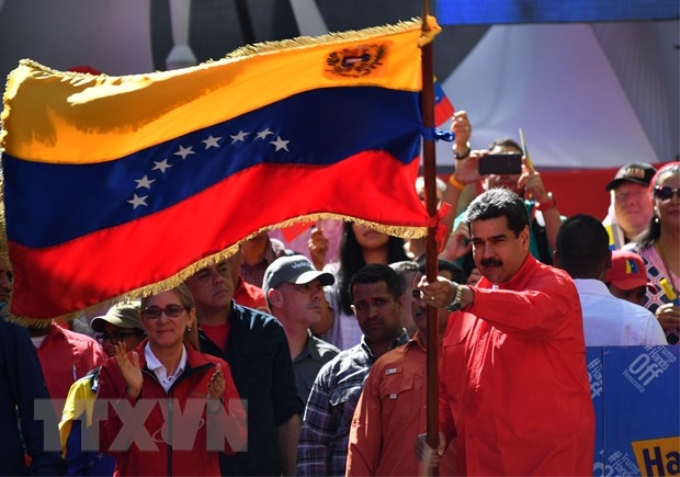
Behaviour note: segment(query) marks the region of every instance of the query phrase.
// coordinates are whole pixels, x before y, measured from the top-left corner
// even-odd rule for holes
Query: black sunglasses
[[[672,188],[668,186],[655,186],[653,190],[653,196],[657,199],[663,201],[667,201],[672,199],[673,195],[677,195],[680,199],[680,188]]]
[[[105,341],[109,341],[113,344],[117,344],[122,342],[125,338],[129,336],[138,335],[138,332],[126,332],[116,331],[112,333],[108,333],[104,332],[96,336],[97,341],[102,345]]]
[[[181,305],[175,304],[171,304],[163,308],[156,306],[150,306],[145,308],[141,310],[141,314],[142,318],[147,319],[159,319],[163,312],[167,317],[174,318],[179,317],[185,309],[185,307]]]

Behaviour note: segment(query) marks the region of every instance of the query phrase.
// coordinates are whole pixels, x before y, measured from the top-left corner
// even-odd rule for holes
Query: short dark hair
[[[527,209],[523,199],[515,193],[505,188],[495,188],[487,191],[476,197],[468,207],[466,214],[466,220],[469,228],[473,221],[480,220],[486,220],[501,217],[506,217],[509,229],[513,231],[517,237],[525,228],[529,226],[529,217]]]
[[[401,285],[400,279],[396,272],[389,266],[384,264],[371,263],[366,265],[357,271],[352,277],[349,286],[350,298],[354,304],[353,288],[356,284],[371,284],[381,282],[385,282],[389,293],[397,300],[402,296],[403,292]]]
[[[489,151],[493,150],[496,147],[510,147],[515,149],[522,154],[523,149],[514,139],[507,137],[504,138],[501,138],[494,141],[489,145],[488,150]]]
[[[574,278],[598,278],[603,270],[602,266],[609,255],[609,237],[605,228],[597,218],[584,214],[576,214],[563,222],[558,231],[556,242],[558,266],[569,273]]]
[[[420,272],[418,264],[412,261],[407,260],[391,263],[390,262],[389,267],[395,271],[399,277],[401,286],[402,294],[406,291],[410,284],[410,280],[407,279],[407,275],[410,273],[416,273]]]

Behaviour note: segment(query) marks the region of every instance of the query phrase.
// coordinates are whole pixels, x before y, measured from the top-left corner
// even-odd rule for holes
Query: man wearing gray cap
[[[321,320],[323,286],[333,285],[335,278],[330,272],[317,271],[309,260],[303,255],[281,257],[272,262],[265,271],[263,282],[263,288],[268,305],[272,313],[282,324],[287,338],[293,363],[298,396],[306,403],[316,376],[323,365],[337,355],[340,350],[334,346],[312,335],[309,329]]]
[[[628,163],[619,169],[613,179],[607,184],[606,189],[611,195],[611,203],[608,214],[603,223],[610,237],[610,249],[619,249],[646,229],[650,221],[653,210],[648,187],[657,170],[651,164],[640,162]]]
[[[61,445],[67,468],[66,475],[113,475],[116,459],[98,452],[82,450],[97,448],[97,443],[90,442],[87,446],[83,446],[82,437],[92,435],[88,433],[82,434],[82,424],[92,423],[92,407],[86,404],[95,399],[99,384],[99,375],[101,367],[96,367],[72,384],[67,397],[59,426]],[[95,317],[89,326],[97,333],[96,337],[108,357],[115,355],[115,344],[125,343],[128,350],[133,350],[142,342],[146,335],[140,316],[140,301],[115,304],[102,316]]]

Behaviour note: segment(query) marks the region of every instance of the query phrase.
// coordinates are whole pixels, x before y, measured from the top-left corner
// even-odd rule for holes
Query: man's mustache
[[[502,261],[497,259],[491,258],[489,259],[481,259],[480,264],[484,267],[495,266],[499,267],[503,265]]]

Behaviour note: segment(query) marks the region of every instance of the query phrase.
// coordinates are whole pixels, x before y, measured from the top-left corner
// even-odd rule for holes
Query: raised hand
[[[542,203],[548,201],[548,195],[541,177],[539,173],[535,170],[529,162],[526,157],[522,157],[522,168],[523,172],[518,181],[518,186],[520,190],[523,188],[525,192],[525,197],[528,199],[534,198],[532,199],[538,203]]]
[[[456,169],[453,176],[461,183],[466,184],[474,183],[482,179],[478,171],[478,164],[480,158],[488,154],[488,151],[484,150],[472,150],[467,159],[456,161]]]
[[[130,360],[127,351],[126,343],[122,342],[120,343],[114,344],[115,352],[114,356],[122,375],[125,380],[127,385],[126,390],[127,395],[132,399],[136,399],[141,392],[143,384],[143,377],[139,361],[139,357],[136,351],[131,352],[132,360]]]
[[[451,235],[444,249],[440,255],[441,257],[451,261],[454,261],[470,252],[472,248],[472,244],[470,240],[468,225],[465,221],[461,221],[458,226]]]
[[[471,126],[466,111],[462,111],[455,112],[452,118],[451,130],[455,135],[455,143],[454,150],[463,151],[467,147],[471,134]]]
[[[208,384],[208,399],[213,400],[220,400],[223,398],[225,387],[225,380],[224,376],[221,371],[221,365],[219,362],[216,366],[216,369],[211,378]]]

